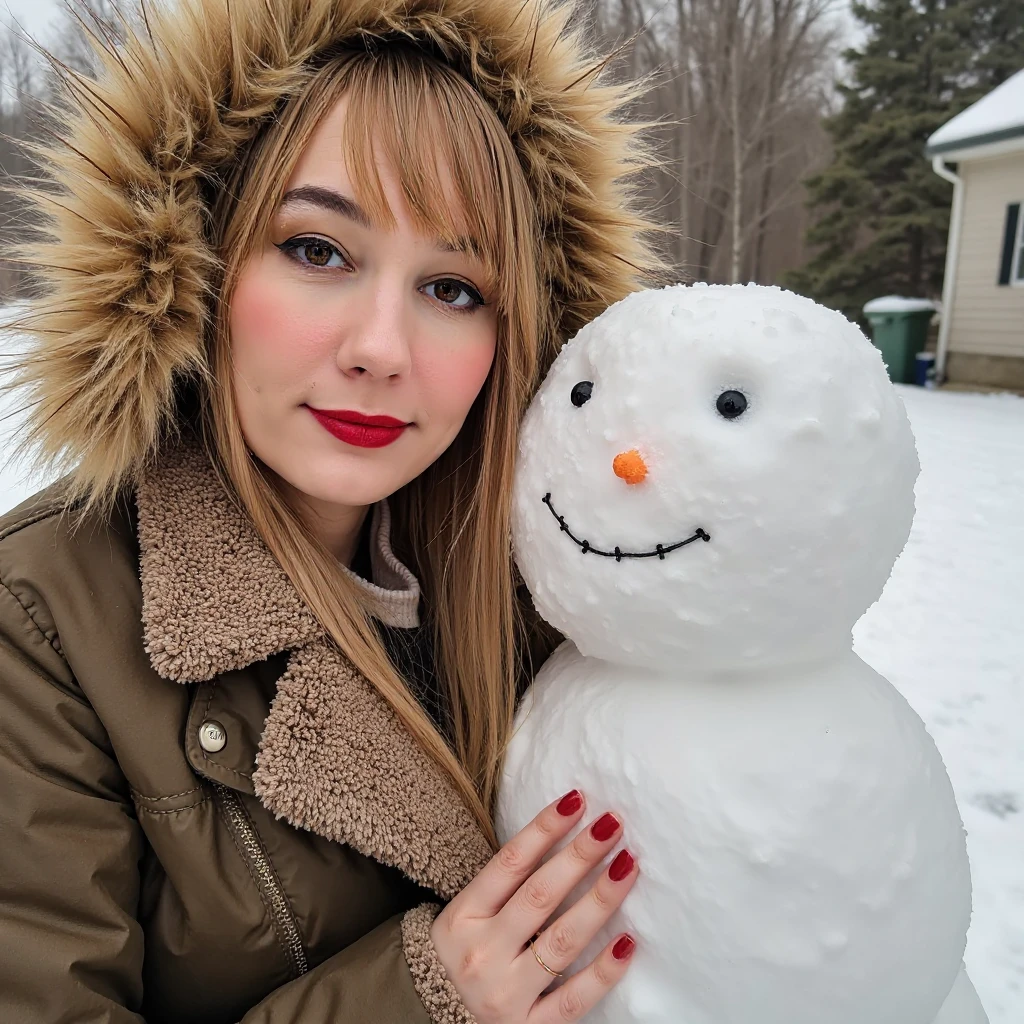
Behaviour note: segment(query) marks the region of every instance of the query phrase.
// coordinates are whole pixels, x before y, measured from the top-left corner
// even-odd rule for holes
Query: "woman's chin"
[[[363,507],[371,505],[392,494],[407,482],[399,467],[392,465],[374,465],[371,460],[347,458],[310,461],[309,457],[296,454],[294,461],[279,460],[277,465],[267,464],[298,497],[329,505],[348,507]]]

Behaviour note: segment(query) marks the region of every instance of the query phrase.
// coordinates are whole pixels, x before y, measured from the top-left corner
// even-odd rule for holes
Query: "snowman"
[[[499,836],[505,842],[548,801],[578,785],[594,812],[618,811],[641,874],[623,907],[576,965],[581,969],[621,929],[636,935],[639,946],[624,980],[586,1020],[610,1024],[984,1024],[987,1018],[961,963],[972,904],[963,826],[942,760],[920,719],[893,687],[852,652],[851,627],[878,596],[910,532],[919,464],[909,422],[877,351],[843,315],[775,287],[681,285],[634,294],[610,308],[564,347],[525,418],[513,498],[516,558],[540,613],[568,638],[546,664],[522,702],[505,767],[498,812]]]

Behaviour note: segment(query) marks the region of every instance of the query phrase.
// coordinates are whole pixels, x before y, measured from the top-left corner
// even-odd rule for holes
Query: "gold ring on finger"
[[[556,978],[561,978],[563,974],[554,970],[544,963],[536,948],[535,938],[530,940],[529,945],[538,964],[550,975]]]

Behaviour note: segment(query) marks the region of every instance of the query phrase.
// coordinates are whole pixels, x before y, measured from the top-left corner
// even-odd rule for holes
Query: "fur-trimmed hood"
[[[635,86],[604,83],[605,59],[587,50],[578,4],[541,0],[179,0],[172,6],[145,5],[146,20],[121,46],[93,38],[102,69],[96,82],[64,69],[61,73],[70,102],[51,141],[33,150],[58,189],[24,191],[47,218],[44,240],[28,250],[46,291],[18,325],[32,344],[17,376],[30,408],[28,442],[59,469],[71,469],[73,494],[100,498],[137,481],[175,425],[176,393],[180,381],[208,374],[205,344],[220,263],[208,239],[207,199],[229,173],[237,155],[276,111],[308,81],[310,60],[345,41],[402,39],[439,54],[470,81],[505,124],[530,186],[542,231],[541,268],[562,340],[638,285],[659,265],[645,238],[652,225],[634,208],[630,179],[646,162],[637,127],[619,113],[637,93]]]

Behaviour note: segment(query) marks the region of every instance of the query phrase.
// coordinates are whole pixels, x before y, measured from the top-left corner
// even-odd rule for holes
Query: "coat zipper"
[[[308,962],[295,917],[275,871],[247,811],[237,793],[224,785],[210,780],[219,798],[229,826],[234,832],[241,846],[241,850],[258,882],[261,896],[276,932],[289,960],[295,978],[308,972]]]

